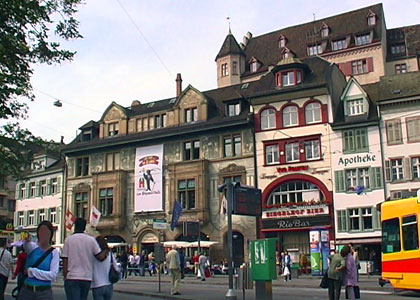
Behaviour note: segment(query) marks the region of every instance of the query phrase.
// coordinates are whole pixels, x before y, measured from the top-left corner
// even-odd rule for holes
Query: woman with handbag
[[[115,258],[106,241],[104,237],[98,236],[96,239],[101,250],[104,251],[104,250],[108,251],[106,258],[102,261],[94,260],[93,271],[92,292],[94,300],[108,300],[112,299],[113,289],[113,283],[117,282],[119,278],[119,274],[120,270],[118,266]]]
[[[29,238],[26,239],[23,245],[27,256],[24,273],[26,277],[22,287],[18,295],[18,300],[32,300],[39,299],[52,300],[54,299],[51,286],[53,281],[55,281],[59,270],[59,251],[51,246],[52,239],[54,234],[54,228],[50,221],[42,221],[37,228],[38,243],[30,242]]]
[[[346,265],[343,278],[343,284],[345,288],[346,294],[346,299],[354,300],[360,298],[359,289],[358,285],[357,284],[357,269],[355,260],[351,252],[349,252],[344,258],[346,262]]]

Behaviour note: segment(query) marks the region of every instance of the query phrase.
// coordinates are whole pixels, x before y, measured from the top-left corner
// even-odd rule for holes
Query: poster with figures
[[[140,212],[159,211],[163,210],[162,193],[163,163],[163,144],[153,146],[137,148],[136,150],[135,171],[135,199],[134,212]]]
[[[320,232],[318,231],[311,231],[309,232],[310,242],[311,262],[311,271],[312,275],[320,275],[321,273],[321,265],[320,267],[321,262],[320,243]]]

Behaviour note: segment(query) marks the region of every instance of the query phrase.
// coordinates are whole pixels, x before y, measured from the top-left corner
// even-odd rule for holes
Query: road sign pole
[[[201,239],[201,234],[200,221],[196,221],[198,222],[198,252],[200,255],[201,251],[201,247],[200,243]],[[202,275],[204,278],[206,277],[202,274]]]
[[[233,288],[233,260],[232,237],[232,213],[234,193],[234,187],[233,183],[228,183],[227,186],[227,206],[228,228],[228,247],[229,251],[228,260],[228,268],[229,282],[229,286],[228,290],[226,294],[226,299],[232,300],[236,300],[237,298],[235,292]]]

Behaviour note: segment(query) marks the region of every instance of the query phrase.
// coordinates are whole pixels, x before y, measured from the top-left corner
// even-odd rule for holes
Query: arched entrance
[[[154,252],[154,244],[159,242],[159,238],[158,237],[154,232],[148,231],[139,237],[139,248],[137,252],[139,253],[144,250],[147,253]]]
[[[243,234],[238,231],[233,231],[232,234],[232,242],[233,260],[235,267],[239,267],[245,260],[244,253],[244,238]],[[227,232],[224,237],[224,241],[225,249],[224,254],[225,252],[225,258],[227,258],[229,254],[229,252],[228,254],[229,249],[228,245]]]

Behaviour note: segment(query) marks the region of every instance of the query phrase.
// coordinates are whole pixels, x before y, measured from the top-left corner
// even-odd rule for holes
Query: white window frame
[[[407,73],[407,67],[406,63],[402,63],[400,64],[395,64],[394,66],[395,70],[395,74],[400,74]]]
[[[348,209],[348,213],[350,226],[349,231],[359,231],[361,230],[360,217],[360,213],[359,208],[350,208],[352,209]],[[358,229],[354,229],[352,228],[353,223],[352,221],[353,219],[357,219],[358,225]]]
[[[256,61],[252,62],[251,61],[250,67],[250,71],[253,73],[257,72],[258,68],[258,62]]]
[[[278,145],[267,145],[266,147],[265,145],[266,159],[266,163],[267,165],[274,164],[278,164],[279,162],[279,149]]]
[[[228,117],[229,116],[236,116],[240,114],[241,112],[241,103],[239,102],[237,103],[233,103],[227,104]]]
[[[320,159],[320,141],[318,140],[309,140],[311,141],[306,141],[304,142],[305,148],[305,156],[306,160],[313,160]],[[308,154],[311,154],[311,157],[308,157]]]
[[[24,226],[24,222],[25,214],[23,211],[19,211],[18,214],[18,226]]]
[[[368,26],[375,26],[376,24],[376,16],[374,15],[369,15],[368,18]]]
[[[356,36],[355,39],[356,46],[360,46],[368,44],[372,43],[371,42],[370,34],[364,34],[362,35]]]
[[[320,44],[315,44],[317,45],[312,45],[307,47],[308,55],[309,56],[313,56],[317,55],[322,54],[323,50],[322,52],[322,45]]]
[[[297,126],[299,121],[298,113],[298,109],[297,107],[293,105],[289,105],[284,108],[282,112],[283,122],[283,126],[286,127]]]
[[[285,72],[282,72],[281,74],[281,78],[282,86],[291,86],[296,85],[295,80],[295,72],[293,71],[289,71]]]
[[[221,76],[224,77],[228,76],[229,74],[228,65],[229,64],[225,63],[221,65]]]
[[[36,195],[36,183],[34,182],[30,182],[29,186],[30,190],[30,198],[34,198]]]
[[[352,100],[347,100],[347,107],[348,115],[351,116],[360,115],[365,113],[364,108],[364,100],[362,99],[356,99]]]
[[[47,182],[46,180],[42,180],[40,186],[41,190],[40,191],[40,195],[42,196],[46,196],[47,192]]]
[[[39,212],[39,222],[41,222],[45,220],[46,214],[46,210],[44,209],[40,209]]]
[[[403,160],[402,158],[398,158],[396,159],[392,159],[390,160],[391,166],[391,178],[393,182],[398,181],[400,181],[404,179],[403,170]],[[396,176],[394,179],[394,171]]]
[[[369,168],[358,168],[359,185],[364,185],[362,186],[366,189],[370,189],[370,179]]]
[[[364,207],[362,208],[361,209],[361,218],[362,224],[361,229],[364,230],[373,230],[373,218],[372,207]],[[365,228],[365,218],[369,218],[370,216],[371,222],[371,228]]]
[[[108,136],[113,136],[118,135],[119,131],[119,122],[111,122],[113,123],[108,123]]]
[[[314,102],[305,106],[305,120],[306,124],[309,124],[318,123],[322,121],[322,111],[321,104],[316,102]]]
[[[332,50],[335,51],[342,50],[347,48],[347,41],[344,37],[344,39],[336,40],[332,42]]]
[[[28,213],[28,226],[33,226],[35,223],[35,210],[29,210]]]
[[[346,186],[348,187],[352,187],[354,188],[358,186],[358,176],[357,169],[347,169],[345,170],[346,182]]]
[[[58,192],[58,178],[52,178],[51,181],[51,192],[52,196],[53,194],[57,194]]]
[[[290,163],[291,162],[296,162],[300,161],[299,141],[294,143],[287,143],[285,146],[285,150],[286,162]]]
[[[57,223],[57,210],[54,206],[54,208],[50,208],[50,217],[49,219],[51,223]]]
[[[261,112],[261,129],[264,130],[272,129],[276,128],[276,112],[274,109],[270,108],[266,109]]]
[[[353,75],[355,75],[364,74],[368,72],[367,61],[366,59],[359,59],[361,60],[356,60],[351,62],[352,74]]]
[[[420,177],[420,157],[412,157],[411,159],[411,163],[412,169],[413,179],[419,179]]]

